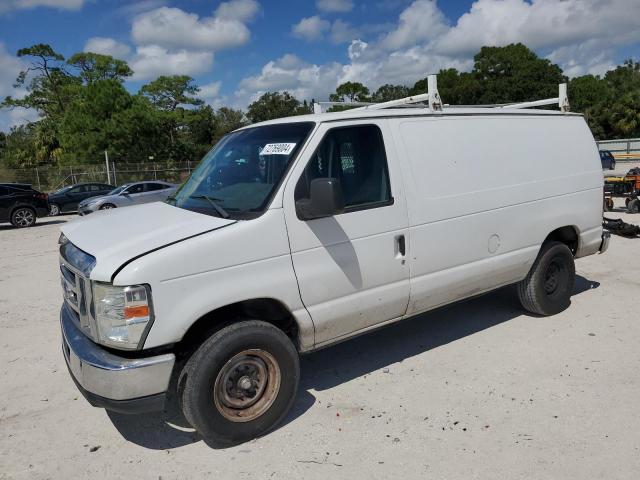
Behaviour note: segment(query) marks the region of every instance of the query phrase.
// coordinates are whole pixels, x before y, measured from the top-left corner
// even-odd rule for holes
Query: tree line
[[[313,100],[299,100],[288,92],[267,92],[247,107],[246,111],[225,107],[215,109],[198,98],[199,88],[191,77],[184,75],[160,76],[131,94],[123,84],[133,73],[125,61],[90,52],[77,53],[66,59],[49,45],[39,44],[18,51],[17,56],[28,59],[29,67],[18,75],[15,85],[28,93],[22,98],[7,97],[0,104],[2,108],[26,108],[37,112],[40,120],[12,128],[9,133],[0,133],[0,166],[12,168],[102,162],[104,150],[109,150],[109,157],[119,162],[172,161],[197,160],[226,133],[248,124],[281,117],[311,113]],[[629,60],[601,76],[585,75],[567,79],[560,67],[537,55],[523,44],[513,44],[503,47],[482,47],[474,57],[474,66],[468,73],[449,68],[438,71],[438,89],[445,104],[475,105],[518,102],[557,96],[558,84],[568,80],[571,109],[584,114],[595,137],[601,139],[640,137],[640,63]],[[428,83],[425,77],[411,86],[386,84],[373,91],[358,82],[344,82],[329,96],[332,101],[382,102],[426,92]]]

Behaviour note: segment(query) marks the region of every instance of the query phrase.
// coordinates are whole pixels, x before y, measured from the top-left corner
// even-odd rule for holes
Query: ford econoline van
[[[99,212],[62,226],[60,263],[64,300],[60,315],[65,359],[75,383],[92,405],[122,412],[162,410],[168,392],[177,395],[186,418],[201,435],[216,442],[239,442],[264,434],[284,418],[295,399],[299,378],[299,355],[423,312],[514,283],[524,310],[537,315],[554,315],[568,308],[575,278],[574,259],[605,251],[609,242],[602,229],[603,175],[595,142],[582,115],[544,110],[510,108],[429,108],[419,105],[313,114],[264,122],[237,130],[224,137],[205,157],[187,181],[168,201]]]

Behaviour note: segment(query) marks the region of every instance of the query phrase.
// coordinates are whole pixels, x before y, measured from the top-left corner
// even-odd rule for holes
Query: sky
[[[131,92],[160,75],[184,74],[192,76],[201,88],[200,97],[215,107],[225,105],[243,109],[265,91],[289,91],[300,99],[325,100],[340,82],[360,81],[373,90],[385,83],[413,85],[416,81],[443,68],[472,69],[474,55],[482,45],[504,45],[520,41],[563,68],[566,75],[601,74],[628,58],[640,60],[640,0],[220,0],[0,0],[0,98],[26,94],[13,86],[17,74],[27,63],[16,56],[17,49],[45,42],[67,57],[79,51],[94,51],[126,60],[135,73],[125,84]],[[0,131],[38,117],[33,111],[0,110]]]

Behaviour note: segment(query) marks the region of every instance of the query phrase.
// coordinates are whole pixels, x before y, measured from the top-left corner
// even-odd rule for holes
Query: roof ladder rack
[[[567,91],[567,83],[559,84],[559,97],[535,101],[518,103],[497,106],[494,108],[509,109],[520,109],[532,107],[551,105],[558,104],[562,112],[567,112],[570,110],[570,106]]]
[[[559,92],[558,97],[534,101],[510,104],[474,105],[467,106],[443,105],[437,89],[437,75],[428,75],[427,80],[427,93],[412,96],[400,99],[379,103],[357,102],[313,102],[313,112],[317,114],[326,112],[325,106],[350,106],[357,107],[352,110],[377,110],[413,104],[420,103],[426,103],[428,108],[432,112],[443,111],[443,106],[447,108],[487,108],[510,109],[520,109],[557,104],[562,112],[568,112],[570,109],[566,83],[559,84]]]
[[[420,94],[400,99],[379,103],[357,102],[314,102],[313,107],[315,114],[322,113],[326,111],[324,107],[329,106],[354,106],[359,107],[352,110],[376,110],[418,103],[426,102],[430,111],[442,111],[442,103],[437,88],[437,79],[436,75],[428,75],[428,92],[424,94]]]

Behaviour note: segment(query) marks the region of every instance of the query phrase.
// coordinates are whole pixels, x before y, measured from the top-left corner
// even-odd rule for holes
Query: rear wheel
[[[50,208],[49,215],[52,216],[57,216],[61,213],[60,208],[57,204],[52,204],[54,203],[50,204]]]
[[[110,203],[106,203],[102,205],[98,208],[101,210],[111,209],[116,208],[116,206]]]
[[[265,434],[282,421],[294,402],[299,380],[299,360],[297,351],[290,339],[279,329],[268,323],[255,320],[249,320],[230,325],[217,332],[204,342],[187,362],[182,373],[182,386],[181,400],[184,416],[204,438],[218,444],[240,443]]]
[[[20,228],[31,227],[35,223],[36,219],[36,215],[34,210],[30,208],[26,207],[22,207],[17,209],[12,213],[11,218],[11,222],[14,227]]]
[[[544,244],[526,278],[517,284],[517,289],[519,298],[523,308],[533,313],[546,316],[556,314],[566,309],[570,303],[570,297],[573,290],[575,279],[575,266],[572,252],[566,245],[560,242],[553,241]]]

